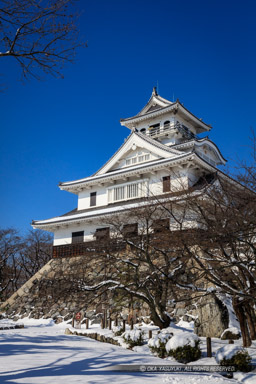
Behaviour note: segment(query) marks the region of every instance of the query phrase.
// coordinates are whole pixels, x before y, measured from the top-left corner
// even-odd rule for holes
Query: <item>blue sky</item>
[[[88,48],[78,50],[75,64],[64,66],[64,79],[45,77],[44,81],[32,80],[24,84],[20,82],[20,69],[12,59],[1,58],[1,78],[6,86],[5,92],[0,93],[1,105],[1,132],[0,155],[1,197],[0,219],[2,228],[15,227],[23,231],[29,229],[32,219],[45,219],[62,214],[76,207],[77,197],[58,188],[58,182],[72,180],[88,176],[101,167],[123,142],[130,130],[119,125],[119,119],[134,115],[145,105],[151,94],[153,86],[158,85],[159,94],[170,100],[179,98],[186,108],[213,127],[209,135],[232,165],[232,160],[238,156],[249,159],[248,139],[251,128],[255,128],[256,80],[256,54],[255,50],[256,30],[255,16],[256,6],[254,1],[218,1],[126,0],[98,0],[82,1],[76,3],[75,8],[82,13],[79,23],[81,37],[88,41]]]

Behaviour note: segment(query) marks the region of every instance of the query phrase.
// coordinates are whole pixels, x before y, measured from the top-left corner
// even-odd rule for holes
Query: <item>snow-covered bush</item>
[[[144,332],[138,329],[134,330],[132,330],[124,332],[122,335],[122,337],[127,344],[128,344],[130,348],[133,348],[135,346],[140,346],[144,344],[143,335],[144,337]]]
[[[124,332],[123,327],[119,326],[113,326],[112,329],[114,333],[115,336],[121,336]]]
[[[220,337],[223,340],[228,340],[230,339],[235,340],[240,338],[241,333],[237,327],[230,327],[226,329],[222,332],[222,333]]]
[[[177,361],[182,363],[186,363],[197,360],[201,357],[201,351],[199,346],[200,340],[198,336],[194,334],[187,332],[183,332],[185,333],[174,336],[168,341],[166,345],[166,349],[168,356],[174,357]]]
[[[236,369],[243,372],[248,372],[252,369],[251,362],[251,358],[247,351],[241,347],[237,346],[230,344],[232,345],[227,345],[217,350],[215,358],[218,364],[222,365],[223,366],[235,366]]]
[[[163,330],[153,337],[148,341],[148,345],[151,351],[152,352],[156,355],[161,358],[167,357],[166,344],[170,339],[173,335],[168,329]]]

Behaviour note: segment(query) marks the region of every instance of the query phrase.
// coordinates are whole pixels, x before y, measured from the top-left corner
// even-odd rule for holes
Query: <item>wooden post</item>
[[[152,330],[149,330],[149,339],[153,338],[152,337]]]
[[[206,338],[207,346],[207,357],[212,357],[212,353],[211,342],[211,338],[209,337]]]
[[[130,321],[130,327],[132,331],[134,327],[133,319],[132,317]]]
[[[102,318],[101,321],[101,327],[103,330],[104,326],[104,318]]]
[[[89,329],[89,318],[86,318],[86,329]]]
[[[234,344],[234,340],[230,339],[229,340],[229,344]]]
[[[107,328],[108,326],[107,314],[107,310],[104,310],[104,321],[105,319],[104,324],[104,328]]]
[[[125,332],[125,330],[126,320],[123,320],[123,332]]]
[[[109,330],[113,329],[112,328],[112,321],[110,317],[109,319]]]
[[[72,321],[72,326],[74,329],[74,325],[75,317],[73,314]]]
[[[115,325],[117,328],[118,324],[118,316],[116,316],[115,319]]]

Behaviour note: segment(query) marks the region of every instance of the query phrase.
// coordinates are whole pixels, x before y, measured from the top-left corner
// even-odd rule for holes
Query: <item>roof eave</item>
[[[139,173],[145,173],[155,169],[163,167],[169,162],[174,165],[174,164],[184,160],[189,160],[189,157],[194,155],[190,153],[186,153],[176,157],[172,158],[163,159],[163,161],[158,161],[154,164],[150,163],[150,162],[144,166],[138,169],[137,167],[132,170],[128,168],[121,172],[117,174],[104,174],[99,177],[95,179],[91,178],[87,180],[85,178],[83,181],[72,184],[66,185],[59,185],[60,189],[65,190],[71,192],[71,190],[77,190],[83,186],[83,188],[100,183],[111,181],[111,179],[115,178],[115,180],[122,179],[126,174],[126,177],[130,177]]]
[[[127,128],[132,129],[135,123],[157,116],[161,115],[167,112],[171,112],[171,111],[176,109],[177,113],[180,108],[181,112],[191,119],[193,122],[197,124],[197,128],[199,133],[205,132],[206,131],[210,131],[212,128],[212,126],[205,123],[200,119],[193,114],[186,108],[177,100],[176,102],[170,105],[155,111],[142,115],[138,115],[128,118],[124,119],[120,119],[120,123],[122,126],[126,126]]]

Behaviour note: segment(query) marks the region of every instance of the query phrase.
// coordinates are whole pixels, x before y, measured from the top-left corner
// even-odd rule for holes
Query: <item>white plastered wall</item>
[[[79,193],[78,198],[78,210],[82,210],[85,209],[90,208],[90,195],[92,192],[96,192],[96,206],[102,206],[107,205],[107,196],[106,187],[95,187],[97,188],[92,187],[91,189],[86,190]]]
[[[93,236],[97,228],[102,228],[108,226],[107,224],[102,222],[102,220],[101,220],[97,223],[81,223],[80,225],[72,224],[71,226],[71,224],[64,228],[60,228],[55,231],[54,236],[54,241],[53,245],[55,246],[59,245],[70,244],[72,243],[72,232],[77,232],[84,231],[84,241],[90,241],[95,240],[94,236]]]

